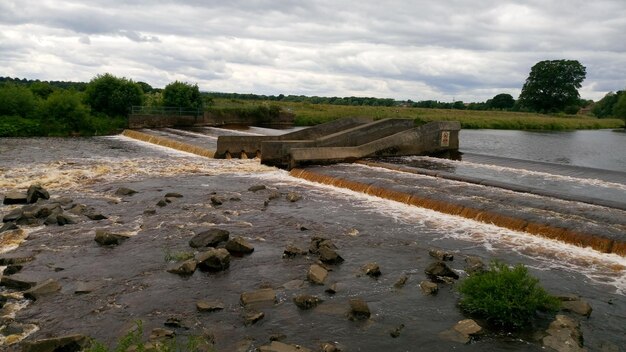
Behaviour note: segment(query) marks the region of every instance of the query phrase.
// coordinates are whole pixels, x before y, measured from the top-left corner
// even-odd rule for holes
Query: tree
[[[624,127],[626,130],[626,94],[621,94],[618,101],[617,102],[614,106],[613,109],[613,115],[618,118],[620,118],[624,120]]]
[[[507,110],[512,109],[515,104],[515,101],[512,95],[506,93],[502,93],[493,97],[490,101],[490,107],[494,109]]]
[[[85,92],[86,96],[86,101],[91,107],[94,112],[100,112],[110,116],[117,116],[126,115],[133,105],[142,105],[143,92],[140,86],[136,83],[129,79],[116,77],[111,74],[107,73],[103,75],[98,75],[90,81]]]
[[[547,60],[536,63],[531,69],[531,71],[523,87],[519,98],[523,106],[538,112],[546,112],[563,111],[566,106],[571,105],[577,105],[579,101],[579,95],[578,90],[586,76],[586,68],[576,60]]]
[[[82,98],[79,93],[69,90],[58,90],[51,94],[48,98],[42,105],[40,110],[41,120],[44,125],[47,125],[47,129],[51,131],[66,131],[77,132],[89,128],[89,110],[82,102]]]
[[[0,85],[0,115],[10,116],[8,115],[27,117],[33,113],[37,106],[37,99],[29,89],[22,85],[18,85],[11,83]]]
[[[626,90],[624,91],[619,91],[615,93],[611,92],[607,93],[604,97],[595,104],[592,109],[592,113],[599,118],[608,118],[613,116],[613,110],[618,101],[622,95],[626,95]]]
[[[163,106],[178,107],[188,109],[198,109],[202,108],[202,98],[197,84],[192,85],[191,83],[175,81],[167,85],[162,92]]]

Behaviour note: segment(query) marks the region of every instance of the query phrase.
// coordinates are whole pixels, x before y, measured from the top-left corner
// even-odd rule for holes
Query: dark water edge
[[[451,266],[462,274],[464,255],[478,255],[487,260],[496,258],[512,264],[525,263],[551,293],[577,293],[595,307],[590,319],[581,319],[586,346],[598,350],[604,341],[625,346],[626,300],[614,281],[624,280],[623,271],[602,278],[586,275],[584,268],[601,267],[603,261],[616,261],[612,257],[513,234],[494,227],[328,187],[322,187],[290,178],[283,171],[245,171],[214,176],[210,170],[226,165],[175,153],[170,154],[130,141],[95,138],[56,144],[49,141],[23,140],[0,154],[0,167],[7,172],[19,167],[40,168],[42,173],[94,168],[100,165],[139,164],[125,173],[115,169],[101,175],[98,183],[85,183],[80,177],[50,189],[54,197],[67,196],[95,208],[110,217],[99,222],[85,220],[75,226],[36,229],[18,251],[36,253],[36,260],[21,273],[39,280],[56,277],[63,286],[61,293],[35,302],[17,314],[18,321],[38,322],[40,329],[32,338],[83,332],[111,344],[139,319],[145,320],[145,331],[161,326],[169,316],[181,316],[192,328],[179,334],[199,334],[205,329],[215,335],[217,350],[230,351],[237,342],[250,337],[256,347],[267,342],[271,334],[286,334],[286,341],[315,349],[323,341],[336,341],[348,351],[477,350],[537,351],[542,349],[531,335],[488,335],[468,346],[440,339],[439,334],[464,318],[456,306],[458,295],[452,286],[443,286],[437,296],[423,296],[417,284],[426,277],[422,270],[433,261],[426,252],[433,246],[457,252]],[[187,243],[192,234],[215,225],[247,238],[256,248],[250,256],[234,258],[228,271],[215,274],[197,272],[187,280],[166,272],[165,251],[189,251]],[[319,234],[333,238],[346,262],[333,268],[328,282],[339,282],[340,291],[332,297],[323,292],[324,288],[305,283],[299,288],[281,288],[286,282],[305,279],[308,266],[316,260],[311,256],[288,260],[282,258],[282,249],[291,242],[307,249],[311,237]],[[254,326],[243,326],[239,294],[264,286],[276,287],[280,303],[263,309],[267,316]],[[116,248],[100,248],[93,240],[96,227],[130,232],[135,236]],[[345,316],[349,298],[363,297],[374,314],[369,322],[350,322]],[[290,300],[297,293],[317,294],[326,301],[312,311],[299,311]],[[194,306],[197,299],[223,299],[227,309],[214,313],[197,313]],[[201,166],[196,173],[166,172],[157,177],[153,176],[160,169],[190,161]],[[269,192],[248,192],[248,186],[262,183],[284,194],[264,207]],[[371,261],[380,264],[383,275],[377,280],[359,274],[361,266]],[[72,293],[78,281],[93,282],[100,288],[87,296]],[[155,204],[168,192],[179,192],[185,196],[160,209]],[[115,198],[113,191],[122,185],[140,192],[132,197]],[[220,206],[210,206],[210,198],[213,192],[230,200]],[[296,203],[288,202],[283,195],[292,190],[305,197]],[[402,274],[410,277],[403,289],[391,288]],[[388,332],[402,323],[406,326],[396,340]],[[147,208],[155,208],[156,215],[143,214]],[[0,206],[0,216],[7,211]]]

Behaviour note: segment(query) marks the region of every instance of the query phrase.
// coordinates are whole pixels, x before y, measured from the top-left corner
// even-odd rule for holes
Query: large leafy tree
[[[626,94],[621,94],[616,104],[614,105],[613,110],[613,114],[615,117],[623,119],[625,124],[624,127],[626,130]]]
[[[523,87],[519,98],[521,105],[534,111],[543,112],[563,111],[567,106],[578,105],[579,97],[578,89],[579,89],[586,76],[586,69],[581,63],[576,60],[547,60],[536,63],[532,68],[529,75]]]
[[[506,110],[511,109],[515,105],[515,101],[513,97],[509,94],[505,93],[501,93],[493,97],[490,101],[490,107],[494,109]]]
[[[202,98],[197,84],[193,85],[189,83],[176,81],[167,85],[163,90],[162,95],[163,105],[170,107],[179,107],[189,109],[198,109],[202,107]]]
[[[142,88],[136,83],[129,79],[116,77],[111,74],[107,73],[103,75],[98,75],[90,81],[85,92],[85,100],[91,107],[93,112],[100,112],[110,116],[117,116],[126,115],[132,106],[142,104],[143,94]]]
[[[4,115],[8,116],[10,115],[23,117],[27,117],[33,113],[37,106],[37,99],[29,89],[24,86],[9,83],[7,84],[0,84],[0,116]]]

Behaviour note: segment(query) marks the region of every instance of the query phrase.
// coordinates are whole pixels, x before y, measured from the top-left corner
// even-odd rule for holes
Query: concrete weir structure
[[[460,123],[447,121],[431,122],[416,128],[412,119],[384,119],[376,121],[365,118],[346,118],[279,136],[219,136],[215,158],[240,157],[245,153],[248,158],[260,155],[262,164],[288,169],[309,164],[326,164],[342,162],[352,162],[360,158],[393,156],[422,155],[458,150],[458,133],[460,129]]]

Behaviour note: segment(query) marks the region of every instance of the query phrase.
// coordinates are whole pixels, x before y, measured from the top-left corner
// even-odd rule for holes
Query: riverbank
[[[146,338],[156,329],[169,329],[182,338],[193,335],[213,338],[217,351],[245,350],[267,344],[270,338],[315,349],[322,343],[331,342],[349,350],[409,349],[417,345],[438,352],[461,347],[460,343],[441,337],[465,316],[456,307],[458,296],[453,284],[440,284],[437,295],[424,295],[419,283],[428,278],[423,270],[436,260],[428,251],[438,247],[455,255],[448,265],[464,278],[467,257],[480,257],[485,263],[494,258],[527,265],[550,293],[559,294],[575,293],[593,306],[590,318],[570,314],[582,324],[586,347],[598,349],[607,342],[622,346],[624,306],[622,258],[464,219],[332,187],[313,184],[290,177],[286,172],[262,166],[253,160],[211,160],[118,137],[82,139],[48,140],[26,139],[3,145],[0,191],[24,188],[33,183],[42,183],[50,192],[52,202],[62,201],[76,224],[27,228],[25,241],[15,250],[0,256],[32,257],[16,275],[27,281],[57,280],[60,290],[31,302],[11,297],[11,306],[22,309],[14,313],[15,322],[38,327],[26,340],[73,334],[89,335],[109,345],[142,320]],[[228,269],[217,272],[195,271],[190,277],[167,272],[182,254],[199,251],[188,244],[197,233],[217,228],[229,231],[232,239],[240,235],[255,248],[251,254],[231,256]],[[313,253],[282,257],[290,244],[306,252],[315,237],[331,238],[344,262],[327,265],[328,275],[323,286],[310,283],[306,272],[320,259]],[[514,349],[542,351],[540,340],[529,333],[511,338],[490,332],[463,348],[469,351]],[[242,293],[271,288],[276,298],[255,308],[241,303]],[[363,298],[371,312],[371,318],[353,322],[347,317],[350,299]],[[129,237],[117,246],[102,246],[95,241],[97,229]],[[291,300],[302,293],[319,297],[323,302],[311,310],[301,310]],[[197,303],[203,301],[218,300],[224,308],[214,312],[198,311]],[[373,261],[379,265],[382,275],[375,279],[365,274],[362,268]],[[257,322],[245,325],[251,309],[264,314]],[[71,213],[78,203],[91,212]],[[138,192],[131,195],[117,192],[122,186]],[[19,206],[2,206],[2,217]],[[96,212],[106,217],[97,221],[85,215]],[[335,285],[334,294],[325,291]],[[395,285],[405,277],[404,285]]]

